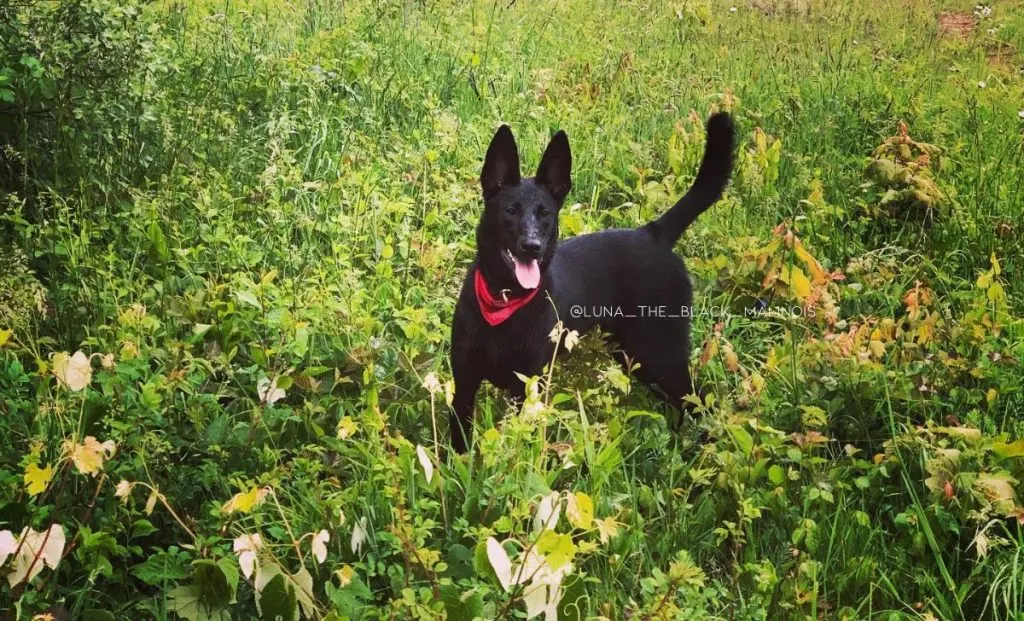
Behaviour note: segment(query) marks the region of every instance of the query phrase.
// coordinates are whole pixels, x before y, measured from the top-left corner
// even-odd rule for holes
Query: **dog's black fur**
[[[522,399],[525,385],[515,375],[537,376],[552,358],[554,345],[548,337],[559,318],[568,330],[585,331],[597,325],[610,334],[621,349],[621,358],[640,364],[636,375],[648,384],[657,386],[670,404],[678,408],[693,390],[688,364],[690,320],[682,310],[691,307],[692,287],[684,264],[671,249],[695,218],[719,199],[730,177],[733,161],[734,126],[729,114],[717,113],[708,120],[704,157],[695,181],[687,193],[662,217],[637,229],[603,231],[558,242],[558,212],[571,186],[571,153],[565,132],[558,132],[548,144],[535,178],[520,178],[518,150],[511,130],[504,125],[497,130],[488,149],[480,178],[485,208],[477,229],[477,256],[467,275],[455,311],[452,329],[451,362],[455,385],[451,443],[456,452],[464,453],[471,438],[475,394],[484,379]],[[518,283],[512,261],[538,260],[541,273],[540,292],[504,322],[492,327],[484,320],[474,291],[474,271],[480,268],[493,295],[521,296],[530,293]],[[599,313],[588,309],[619,308],[622,315],[637,314],[637,308],[664,307],[665,317],[652,317],[653,311],[639,311],[648,316],[592,318]],[[572,317],[573,306],[584,309],[580,317]]]

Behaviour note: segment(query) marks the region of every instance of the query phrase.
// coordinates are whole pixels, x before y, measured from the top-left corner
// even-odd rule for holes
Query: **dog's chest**
[[[540,317],[531,322],[521,321],[513,321],[481,339],[477,344],[484,377],[493,384],[501,388],[511,387],[519,381],[514,374],[518,373],[529,376],[540,374],[553,355],[553,345],[548,336],[554,325],[554,321],[545,321],[547,317]]]

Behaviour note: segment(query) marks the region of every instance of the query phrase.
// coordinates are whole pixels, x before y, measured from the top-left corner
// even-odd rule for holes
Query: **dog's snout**
[[[540,240],[533,238],[528,238],[519,240],[519,251],[530,256],[535,257],[539,255],[542,247]]]

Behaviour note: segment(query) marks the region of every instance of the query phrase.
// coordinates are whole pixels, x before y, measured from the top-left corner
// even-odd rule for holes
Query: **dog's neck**
[[[490,251],[486,252],[477,249],[476,265],[482,272],[488,288],[493,297],[500,299],[520,297],[528,294],[532,291],[520,286],[514,275],[498,252]],[[543,288],[543,276],[541,285]]]

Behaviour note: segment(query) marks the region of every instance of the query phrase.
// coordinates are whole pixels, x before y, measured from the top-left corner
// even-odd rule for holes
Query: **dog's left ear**
[[[571,178],[572,158],[568,139],[564,131],[559,131],[550,141],[544,153],[535,178],[536,183],[543,187],[550,193],[557,203],[561,204],[571,188]]]

